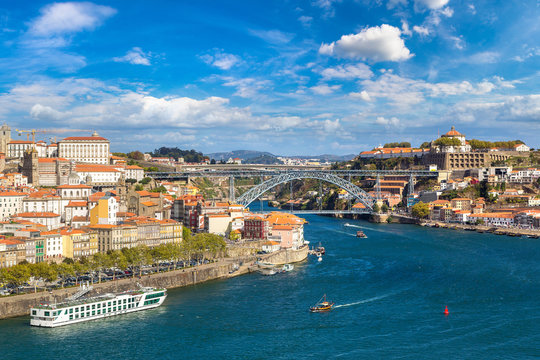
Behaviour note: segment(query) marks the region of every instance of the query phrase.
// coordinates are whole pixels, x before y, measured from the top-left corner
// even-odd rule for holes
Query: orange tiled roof
[[[13,215],[13,217],[36,218],[48,218],[61,217],[59,216],[61,215],[50,212],[24,212],[26,213],[21,213]]]

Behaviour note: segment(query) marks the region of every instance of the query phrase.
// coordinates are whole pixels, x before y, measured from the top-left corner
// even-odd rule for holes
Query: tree
[[[120,269],[121,270],[126,268],[127,266],[127,261],[125,257],[122,252],[118,250],[113,250],[115,251],[109,251],[107,254],[108,264],[115,269],[113,269],[113,282],[116,278],[116,269]]]
[[[434,141],[434,144],[438,146],[461,146],[461,142],[459,139],[455,138],[446,137],[442,137]]]
[[[58,275],[54,269],[47,263],[43,262],[34,264],[30,264],[29,268],[31,276],[34,278],[34,292],[37,293],[37,283],[38,279],[48,282],[51,282],[57,279]]]
[[[488,198],[489,200],[489,185],[487,181],[488,180],[484,180],[479,183],[478,188],[479,196],[482,197],[487,200]]]
[[[183,237],[184,241],[189,239],[190,237],[191,239],[192,234],[191,230],[187,227],[186,226],[182,226]]]
[[[135,191],[143,191],[144,189],[143,185],[139,184],[138,183],[135,187]]]
[[[383,213],[387,213],[389,209],[387,205],[385,204],[387,203],[383,203],[382,207],[381,205],[381,210]]]
[[[386,222],[390,224],[393,220],[393,217],[392,216],[388,216],[388,219],[387,217]]]
[[[68,276],[72,276],[75,274],[73,266],[69,261],[65,261],[55,266],[55,270],[61,278],[62,280],[62,288],[64,285],[65,281]]]
[[[107,255],[103,253],[98,252],[92,256],[90,263],[91,268],[97,271],[98,273],[98,282],[101,283],[101,277],[103,268],[106,267],[107,261]]]
[[[149,182],[153,179],[150,177],[146,177],[144,178],[139,182],[144,185],[145,185],[149,183],[151,183]]]
[[[410,142],[394,142],[392,143],[388,143],[384,144],[383,148],[411,148],[411,146]]]
[[[135,179],[129,178],[125,180],[126,183],[131,185],[136,183],[138,181]]]
[[[7,283],[16,287],[19,294],[19,287],[25,283],[30,279],[31,274],[29,266],[26,264],[18,264],[7,269],[6,275],[5,275]]]
[[[136,160],[144,160],[144,154],[142,152],[138,151],[133,151],[127,154],[129,158]]]
[[[373,212],[378,213],[379,213],[381,209],[380,208],[380,207],[376,202],[373,206]]]
[[[421,201],[411,207],[411,213],[414,217],[422,219],[427,218],[429,214],[429,206]]]

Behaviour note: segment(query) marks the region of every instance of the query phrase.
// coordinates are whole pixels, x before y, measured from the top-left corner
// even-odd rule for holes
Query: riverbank
[[[138,288],[139,284],[143,286],[169,289],[188,286],[214,280],[229,278],[249,273],[249,268],[258,258],[276,265],[302,261],[307,258],[308,247],[306,246],[298,250],[280,250],[271,254],[238,256],[233,258],[225,258],[213,263],[201,265],[190,268],[159,273],[101,283],[93,285],[92,296],[107,293],[115,293]],[[28,315],[31,307],[35,306],[40,303],[52,303],[61,301],[78,291],[79,287],[59,289],[48,292],[42,292],[10,296],[0,298],[0,319]]]
[[[452,229],[470,231],[475,231],[481,233],[492,233],[496,235],[503,235],[515,237],[527,236],[528,237],[540,237],[540,229],[531,229],[509,228],[503,228],[481,225],[458,224],[454,223],[448,223],[432,221],[426,221],[421,223],[418,225],[440,228]]]

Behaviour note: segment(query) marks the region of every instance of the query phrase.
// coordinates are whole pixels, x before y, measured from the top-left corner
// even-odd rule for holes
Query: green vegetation
[[[140,184],[145,185],[146,185],[152,181],[152,178],[148,177],[143,178],[140,182]]]
[[[391,142],[393,143],[388,143],[384,144],[383,148],[397,148],[395,147],[402,148],[411,148],[411,146],[410,142]]]
[[[422,149],[430,148],[431,144],[430,142],[423,142],[420,146],[421,150]]]
[[[376,202],[373,206],[373,212],[378,213],[380,213],[381,209],[379,205]]]
[[[208,158],[201,153],[194,150],[182,150],[177,147],[172,148],[168,147],[162,147],[155,150],[151,155],[154,157],[170,157],[176,160],[179,158],[183,158],[185,162],[192,163],[199,163]]]
[[[161,193],[167,193],[167,189],[162,185],[154,189],[150,190],[150,192]]]
[[[474,139],[470,140],[468,140],[469,144],[470,144],[472,149],[481,149],[500,148],[511,149],[517,144],[524,144],[524,142],[520,140],[506,141],[501,141],[493,142],[485,141]]]
[[[50,283],[59,280],[63,288],[67,278],[82,275],[90,271],[98,272],[98,283],[102,280],[102,272],[106,269],[131,269],[133,278],[138,269],[138,275],[142,276],[142,265],[157,265],[159,270],[160,262],[169,261],[168,269],[171,269],[171,261],[176,265],[180,261],[188,261],[192,260],[203,261],[226,255],[226,243],[222,237],[212,234],[202,233],[192,236],[188,228],[183,229],[184,240],[180,243],[172,243],[164,244],[151,248],[140,246],[96,254],[90,258],[83,258],[79,260],[66,259],[60,264],[42,262],[35,264],[24,262],[9,268],[0,268],[0,284],[5,284],[19,288],[24,284],[29,282],[32,277],[34,281],[34,292],[37,292],[37,282],[42,281]],[[116,275],[113,271],[113,281]]]
[[[385,203],[383,203],[383,206],[382,204],[381,209],[382,213],[387,213],[389,210],[389,208],[387,204]]]
[[[442,146],[459,146],[461,145],[461,141],[458,139],[456,138],[442,137],[432,142],[435,144],[433,145]]]
[[[412,206],[411,211],[412,216],[418,218],[423,219],[428,217],[429,215],[429,206],[421,201],[416,204]]]
[[[127,154],[127,155],[130,159],[137,160],[144,160],[144,154],[142,152],[138,151],[133,151]]]

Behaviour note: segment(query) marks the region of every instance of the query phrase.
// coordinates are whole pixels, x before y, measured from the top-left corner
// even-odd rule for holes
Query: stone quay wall
[[[264,262],[276,265],[281,265],[289,263],[293,263],[302,261],[306,259],[308,255],[309,249],[308,245],[304,245],[304,246],[297,250],[289,249],[283,249],[275,252],[268,255],[264,257]]]
[[[219,262],[203,265],[192,268],[142,276],[140,279],[138,277],[107,282],[99,284],[93,284],[94,291],[90,295],[119,292],[138,288],[138,284],[144,286],[160,288],[173,288],[196,284],[211,280],[228,277],[233,267],[234,261],[223,260]],[[61,302],[67,297],[78,291],[78,287],[54,290],[50,292],[41,292],[12,296],[0,297],[0,319],[12,317],[28,315],[31,307],[35,306],[41,303],[48,303]]]

